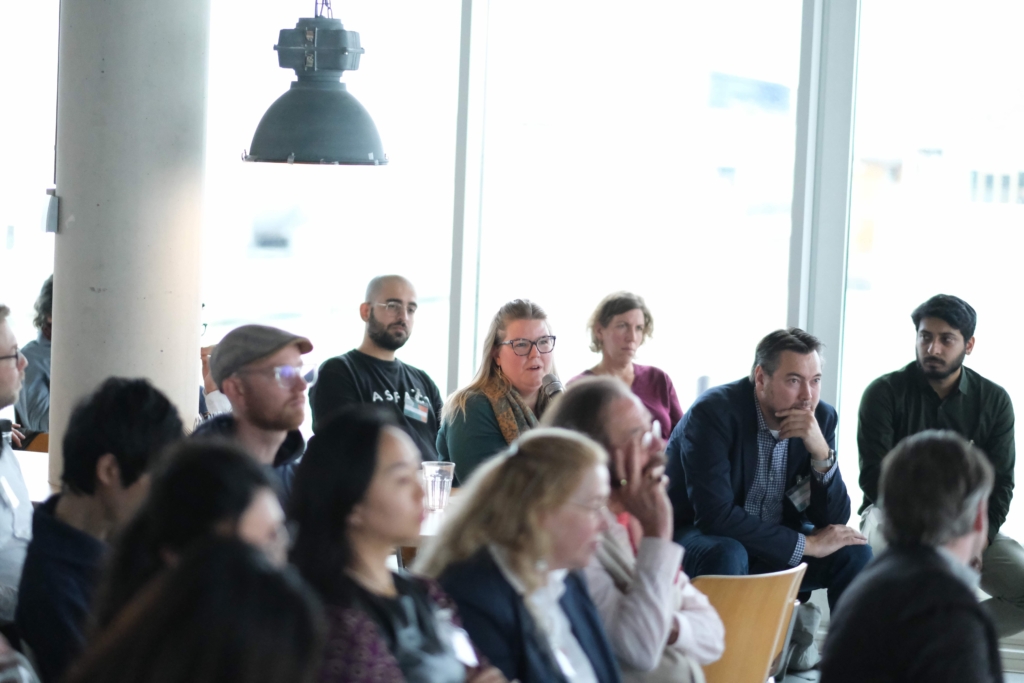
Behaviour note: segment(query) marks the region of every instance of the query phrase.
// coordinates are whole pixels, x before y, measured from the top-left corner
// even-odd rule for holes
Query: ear
[[[120,471],[116,458],[113,454],[108,453],[103,455],[97,460],[96,467],[96,479],[97,483],[101,484],[106,488],[123,488]]]
[[[362,514],[363,509],[361,504],[355,504],[346,521],[348,526],[356,529],[361,528],[364,524],[364,520]]]
[[[244,395],[244,387],[237,377],[232,376],[224,379],[221,384],[220,390],[229,400],[233,407],[240,404],[241,399]]]
[[[754,377],[755,385],[759,390],[763,390],[766,380],[766,375],[762,366],[759,365],[755,367],[754,373]]]
[[[965,343],[965,352],[968,356],[972,353],[975,343],[975,337],[973,336]]]
[[[979,503],[974,522],[972,527],[972,531],[982,534],[987,536],[988,530],[988,498],[986,497]]]
[[[370,313],[372,304],[368,302],[363,302],[365,303],[360,304],[359,310],[361,319],[365,323],[369,321]]]

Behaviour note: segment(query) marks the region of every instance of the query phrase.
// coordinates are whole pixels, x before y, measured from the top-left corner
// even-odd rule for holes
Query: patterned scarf
[[[495,379],[483,388],[483,394],[488,399],[495,414],[503,437],[510,446],[522,433],[538,425],[538,419],[534,413],[524,402],[518,391],[505,382]],[[538,412],[542,412],[545,403],[543,393],[538,402]]]

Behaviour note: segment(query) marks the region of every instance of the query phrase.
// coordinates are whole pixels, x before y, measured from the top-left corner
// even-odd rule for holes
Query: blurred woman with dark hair
[[[435,583],[391,572],[387,564],[397,547],[417,542],[424,513],[424,492],[419,480],[420,456],[411,439],[395,424],[393,416],[366,404],[345,409],[320,429],[310,442],[297,472],[291,500],[292,515],[299,528],[291,556],[292,562],[327,603],[329,634],[320,683],[501,683],[506,681],[498,670],[481,665],[474,647],[460,625],[453,604]]]
[[[280,566],[286,562],[288,536],[284,524],[284,516],[268,472],[242,450],[229,442],[207,441],[184,441],[174,447],[155,476],[146,502],[116,541],[100,589],[95,615],[98,626],[106,627],[147,583],[180,557],[193,544],[212,535],[236,536],[264,551],[272,562]]]
[[[69,672],[68,683],[312,683],[320,660],[324,629],[322,610],[315,597],[293,571],[276,569],[256,548],[235,539],[212,539],[189,550],[173,568],[148,586],[104,629]]]
[[[616,292],[604,298],[592,314],[588,326],[591,336],[591,350],[602,354],[602,360],[595,366],[569,381],[571,382],[588,375],[610,375],[622,380],[643,403],[658,423],[661,434],[667,438],[684,414],[674,387],[667,373],[657,367],[641,365],[633,361],[640,346],[653,335],[654,327],[653,317],[643,298],[629,292]]]

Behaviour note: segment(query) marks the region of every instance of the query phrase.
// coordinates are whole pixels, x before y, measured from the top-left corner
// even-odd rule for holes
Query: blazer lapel
[[[760,408],[754,392],[754,386],[748,381],[750,389],[740,415],[740,424],[744,426],[741,432],[743,436],[741,457],[743,481],[742,500],[745,504],[746,496],[752,486],[756,473],[758,458],[757,433],[758,427],[757,412]]]
[[[809,461],[809,454],[801,438],[791,438],[789,441],[788,455],[785,487],[788,489],[790,485],[800,470],[803,464]]]

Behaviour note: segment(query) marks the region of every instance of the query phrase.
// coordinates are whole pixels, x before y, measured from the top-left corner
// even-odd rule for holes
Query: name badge
[[[404,415],[409,418],[417,420],[426,424],[429,416],[429,408],[425,403],[421,403],[416,400],[406,391],[404,402]]]
[[[461,663],[470,668],[474,668],[479,666],[479,661],[473,648],[467,633],[463,629],[455,627],[452,633],[452,644],[455,656]]]
[[[786,496],[794,506],[798,512],[803,512],[809,506],[811,497],[811,489],[810,474],[802,479],[798,478],[796,484],[786,492]]]

